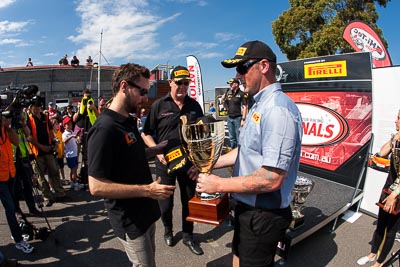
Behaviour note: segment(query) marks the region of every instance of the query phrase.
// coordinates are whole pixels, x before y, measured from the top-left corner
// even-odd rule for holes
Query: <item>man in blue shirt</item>
[[[237,77],[245,87],[245,92],[254,97],[254,103],[246,118],[243,128],[240,132],[238,147],[230,152],[220,157],[214,168],[220,168],[235,165],[231,179],[222,178],[212,174],[200,174],[198,180],[196,191],[209,193],[222,192],[230,192],[237,203],[235,210],[235,227],[232,245],[233,253],[233,266],[273,266],[275,253],[278,242],[283,239],[286,230],[289,226],[292,219],[290,207],[291,191],[295,182],[299,165],[302,134],[302,120],[300,112],[294,102],[282,92],[280,83],[276,81],[275,75],[277,66],[276,61],[276,56],[269,46],[259,41],[252,41],[244,44],[238,49],[234,58],[221,61],[222,65],[227,68],[236,67]]]

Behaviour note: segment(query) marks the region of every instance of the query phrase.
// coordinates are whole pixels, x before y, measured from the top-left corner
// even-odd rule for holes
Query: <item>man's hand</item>
[[[160,162],[164,165],[167,165],[167,163],[165,159],[163,154],[157,154],[157,157]]]
[[[149,196],[150,198],[158,200],[162,200],[167,198],[173,194],[176,187],[176,186],[160,184],[161,179],[159,176],[156,181],[155,181],[149,185],[149,192],[148,190]]]
[[[211,174],[204,173],[200,173],[198,177],[197,182],[196,191],[200,193],[206,192],[205,193],[213,194],[218,192],[222,192],[219,189],[219,183],[218,183],[221,178],[218,176]]]
[[[196,180],[197,180],[199,174],[199,170],[194,166],[192,166],[187,172],[188,178],[195,181]]]

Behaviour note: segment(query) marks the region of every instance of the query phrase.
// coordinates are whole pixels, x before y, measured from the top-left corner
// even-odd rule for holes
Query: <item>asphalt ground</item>
[[[102,199],[91,196],[88,191],[68,191],[71,200],[60,203],[55,203],[51,208],[44,208],[45,213],[52,230],[46,241],[38,240],[29,241],[36,248],[33,254],[24,254],[16,249],[10,237],[10,232],[5,218],[3,206],[0,204],[0,249],[7,257],[18,259],[20,266],[116,266],[131,266],[121,244],[114,235],[107,218]],[[353,224],[340,218],[333,233],[331,223],[292,247],[284,266],[309,266],[313,267],[326,266],[359,266],[355,263],[359,257],[366,255],[369,251],[372,234],[375,228],[376,218],[363,214]],[[166,246],[163,239],[163,227],[161,221],[157,221],[156,240],[156,260],[157,266],[191,266],[195,267],[199,266],[231,266],[231,243],[233,231],[226,221],[219,227],[196,223],[194,237],[204,250],[204,255],[199,256],[192,254],[182,241],[179,191],[175,195],[174,220],[174,236],[175,246],[171,247]],[[34,217],[27,217],[36,227],[47,227],[45,218]],[[400,242],[395,242],[393,253],[400,249]],[[228,176],[228,171],[224,169],[217,172],[221,175]],[[69,177],[68,167],[65,167],[66,177]],[[22,209],[27,211],[25,204],[21,201]],[[279,265],[279,257],[277,256],[276,260]],[[393,266],[399,266],[398,261]]]

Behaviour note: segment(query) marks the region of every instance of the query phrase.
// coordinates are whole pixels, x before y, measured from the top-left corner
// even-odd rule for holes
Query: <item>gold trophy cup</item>
[[[223,121],[216,121],[216,122],[189,124],[183,124],[181,133],[184,141],[183,147],[184,147],[189,159],[198,170],[202,173],[210,173],[214,165],[218,159],[221,153],[225,136],[225,127]],[[218,194],[196,193],[196,196],[189,201],[189,215],[186,219],[190,221],[205,223],[215,225],[220,225],[228,213],[229,209],[229,206],[227,194],[216,193]]]

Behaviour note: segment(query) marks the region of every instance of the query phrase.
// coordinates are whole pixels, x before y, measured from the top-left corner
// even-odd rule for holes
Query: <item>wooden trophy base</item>
[[[400,212],[400,200],[399,202],[400,197],[398,196],[396,196],[396,201],[395,208],[391,214],[394,215],[398,215]],[[391,195],[391,191],[388,189],[383,189],[382,191],[384,195],[385,193],[385,199],[390,193]],[[384,209],[385,204],[381,203],[382,202],[377,202],[376,205],[383,209]]]
[[[202,200],[196,196],[192,198],[189,202],[189,216],[185,219],[188,221],[197,222],[219,226],[227,216],[229,211],[229,200],[227,194],[221,194],[220,198],[212,200]]]
[[[293,231],[297,230],[297,229],[302,227],[304,224],[304,217],[299,217],[301,218],[293,219],[289,227],[290,230]]]

